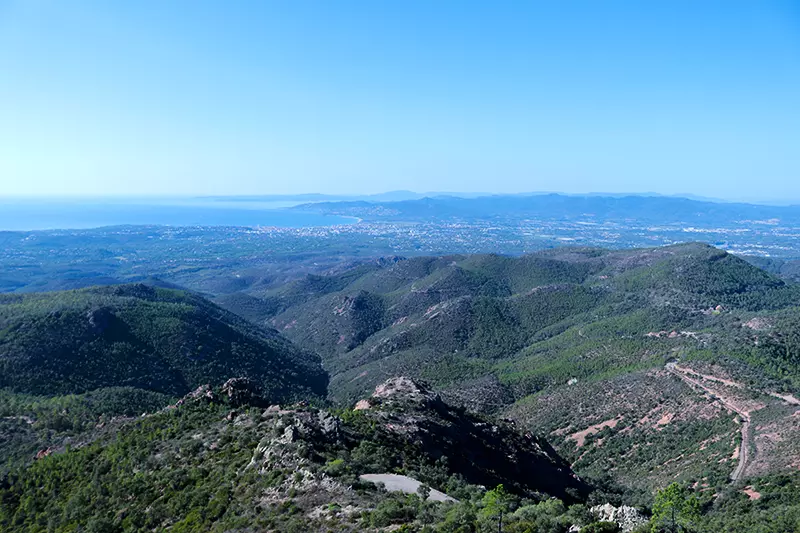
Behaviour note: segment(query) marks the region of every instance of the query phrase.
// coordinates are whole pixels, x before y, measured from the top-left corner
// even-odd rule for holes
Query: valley
[[[576,523],[588,525],[604,504],[644,527],[655,494],[676,482],[698,498],[708,525],[723,520],[730,531],[760,518],[763,501],[793,509],[793,500],[770,498],[798,481],[799,450],[800,336],[799,287],[722,250],[698,242],[646,249],[556,248],[517,257],[487,254],[375,258],[263,282],[255,276],[209,285],[206,271],[185,272],[187,284],[208,289],[199,293],[153,277],[138,283],[0,296],[0,423],[5,485],[0,507],[11,530],[31,530],[46,517],[65,531],[136,492],[150,507],[160,501],[153,486],[173,476],[197,480],[178,484],[157,518],[174,531],[196,531],[261,520],[264,528],[308,527],[376,530],[406,521],[421,526],[425,512],[445,530],[447,506],[479,513],[495,486],[503,485],[520,509],[545,505],[549,496],[560,502],[558,532]],[[91,494],[92,509],[69,522],[55,489],[56,506],[26,514],[20,506],[32,497],[20,483],[34,475],[56,488],[89,480],[67,476],[68,461],[97,461],[121,454],[133,459],[103,474],[107,492]],[[215,513],[191,503],[216,486],[233,483],[233,475],[249,480]],[[157,521],[136,504],[135,523],[108,515],[105,523],[122,531],[157,528]],[[404,487],[431,487],[434,501],[401,492],[384,492],[370,481],[384,479]],[[149,473],[134,490],[121,480],[132,470]],[[375,518],[389,505],[398,507],[394,518]],[[521,514],[508,523],[526,523]]]

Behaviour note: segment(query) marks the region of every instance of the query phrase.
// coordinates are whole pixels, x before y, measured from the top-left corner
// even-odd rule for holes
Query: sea
[[[185,198],[144,198],[122,199],[116,198],[68,199],[0,198],[0,231],[23,231],[65,229],[87,229],[109,226],[136,225],[189,226],[228,226],[297,228],[338,225],[354,223],[357,219],[350,217],[330,216],[288,209],[300,202],[270,201],[227,201],[223,199]]]

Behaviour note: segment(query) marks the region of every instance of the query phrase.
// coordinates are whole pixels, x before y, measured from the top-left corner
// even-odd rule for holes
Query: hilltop
[[[0,296],[0,386],[16,393],[50,396],[81,393],[107,387],[129,387],[179,397],[205,383],[220,384],[230,378],[246,376],[273,402],[296,398],[323,397],[326,393],[327,377],[314,354],[300,349],[274,331],[257,327],[195,294],[141,284],[132,284],[61,292]]]
[[[0,296],[0,474],[35,457],[87,443],[116,430],[120,423],[144,413],[153,413],[200,386],[230,386],[240,384],[267,403],[300,400],[322,402],[327,392],[328,377],[315,354],[299,348],[273,330],[258,327],[193,293],[143,284],[133,284],[49,293]]]

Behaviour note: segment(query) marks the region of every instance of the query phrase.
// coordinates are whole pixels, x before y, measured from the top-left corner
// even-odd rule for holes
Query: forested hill
[[[232,405],[217,389],[208,389],[204,395],[184,398],[177,406],[126,421],[112,433],[95,435],[88,445],[52,453],[0,477],[0,530],[11,532],[51,531],[61,533],[83,531],[107,533],[169,531],[177,533],[234,532],[292,532],[473,531],[497,525],[492,513],[477,514],[499,493],[524,511],[504,518],[514,531],[535,531],[536,521],[556,524],[549,530],[564,533],[573,523],[582,526],[595,520],[584,505],[566,506],[585,501],[592,487],[577,477],[544,440],[520,433],[506,423],[490,422],[449,406],[422,385],[402,377],[384,383],[355,410],[328,411],[298,404],[265,410],[245,404]],[[411,484],[410,494],[390,493],[365,479],[398,479]],[[421,481],[428,487],[414,494]]]
[[[523,426],[546,435],[560,453],[573,461],[579,475],[609,476],[630,484],[656,488],[668,480],[683,479],[725,485],[736,465],[738,411],[727,408],[745,397],[757,398],[759,423],[753,442],[770,443],[745,470],[749,473],[784,471],[800,454],[793,446],[800,434],[793,407],[773,395],[800,393],[800,290],[796,286],[721,250],[702,244],[631,250],[559,248],[520,257],[481,255],[381,259],[332,276],[310,276],[274,289],[241,292],[219,298],[218,302],[258,323],[275,328],[301,346],[320,354],[331,376],[330,395],[334,401],[350,403],[390,376],[405,375],[426,380],[448,400],[475,410],[513,417]],[[664,365],[679,360],[679,368],[711,377],[711,383],[731,383],[729,392],[694,387],[692,373],[677,375]],[[779,433],[782,445],[768,440]]]
[[[43,395],[74,394],[106,387],[131,387],[177,396],[182,396],[202,384],[220,384],[231,377],[248,377],[271,401],[285,401],[295,398],[325,397],[328,379],[316,355],[298,348],[274,331],[257,327],[195,294],[140,284],[133,284],[62,292],[0,296],[0,386],[16,392]]]
[[[322,355],[331,374],[333,395],[354,398],[389,376],[411,372],[442,387],[464,390],[477,378],[499,378],[505,386],[492,388],[496,394],[520,396],[571,378],[585,378],[633,365],[662,366],[667,347],[664,340],[646,334],[663,330],[726,327],[738,322],[732,311],[743,313],[771,312],[794,305],[800,293],[796,287],[721,250],[700,243],[659,248],[621,251],[580,248],[561,248],[516,258],[492,255],[398,258],[377,261],[333,276],[310,276],[276,289],[236,293],[218,298],[222,305],[258,323],[273,326],[295,342]],[[781,374],[777,369],[760,369],[775,377]],[[602,348],[607,355],[587,357]]]
[[[403,524],[412,531],[474,531],[496,526],[491,509],[505,489],[486,490],[501,482],[513,495],[506,529],[565,532],[574,524],[601,531],[589,523],[604,516],[569,501],[598,502],[651,507],[653,523],[635,509],[638,531],[652,530],[663,508],[653,504],[652,494],[669,486],[691,501],[699,531],[793,531],[798,522],[797,473],[800,455],[800,296],[799,287],[726,252],[699,243],[635,250],[559,248],[520,257],[489,255],[381,258],[328,276],[311,275],[279,286],[250,285],[216,298],[228,311],[191,292],[139,284],[0,297],[0,529],[12,531],[250,531],[378,531]],[[420,480],[460,502],[425,504],[426,487],[416,495],[387,494],[368,483],[398,476]],[[293,402],[325,395],[328,371],[331,376],[330,398],[339,404],[331,411]],[[249,389],[219,387],[228,377],[248,377],[265,397],[248,396]]]

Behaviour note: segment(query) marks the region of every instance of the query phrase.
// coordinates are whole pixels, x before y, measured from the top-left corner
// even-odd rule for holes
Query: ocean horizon
[[[289,210],[300,202],[240,202],[186,198],[182,199],[138,199],[129,201],[118,199],[60,199],[0,198],[0,231],[26,231],[88,229],[111,226],[134,225],[185,226],[221,226],[297,228],[340,225],[355,223],[356,219],[349,217],[332,216]]]

